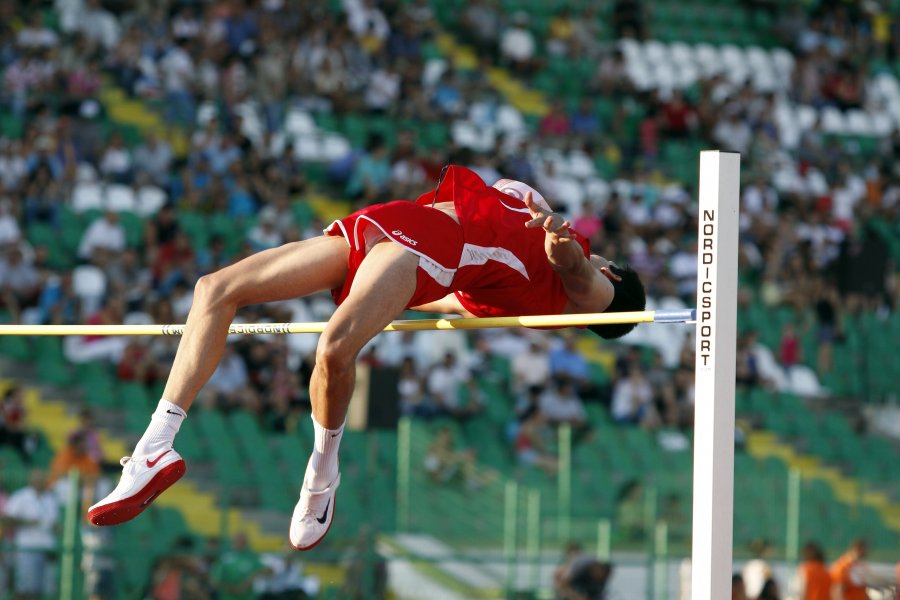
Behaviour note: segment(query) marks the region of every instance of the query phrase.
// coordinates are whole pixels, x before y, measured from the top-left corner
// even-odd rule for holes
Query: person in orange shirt
[[[799,583],[797,596],[799,600],[831,600],[832,577],[824,563],[824,555],[820,546],[814,542],[808,542],[802,550],[803,562],[798,568],[798,579]]]
[[[69,436],[66,447],[56,454],[51,465],[49,479],[51,485],[73,468],[78,470],[81,476],[95,479],[100,473],[100,464],[88,453],[87,442],[83,431],[76,431]]]
[[[833,582],[835,600],[869,600],[866,591],[867,584],[875,582],[865,559],[867,555],[868,547],[867,542],[862,539],[857,539],[851,545],[847,552],[840,557],[831,567],[830,572]]]

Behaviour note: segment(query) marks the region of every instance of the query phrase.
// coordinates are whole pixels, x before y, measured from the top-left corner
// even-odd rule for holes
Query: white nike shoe
[[[310,491],[305,478],[301,491],[300,497],[294,509],[289,532],[290,543],[295,549],[303,551],[309,550],[316,546],[325,536],[329,530],[333,521],[336,490],[340,483],[340,474],[322,491]]]
[[[177,452],[170,448],[153,457],[123,457],[120,462],[123,467],[123,473],[117,486],[109,495],[89,508],[88,515],[91,522],[95,525],[101,526],[116,525],[130,520],[147,508],[154,499],[183,476],[186,470],[185,462]]]

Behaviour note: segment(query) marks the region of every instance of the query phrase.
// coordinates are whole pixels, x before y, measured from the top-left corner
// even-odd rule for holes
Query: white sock
[[[171,449],[176,435],[186,415],[183,409],[165,399],[161,399],[156,409],[152,415],[150,423],[144,434],[137,444],[133,454],[140,457],[155,455],[159,452]]]
[[[338,476],[338,454],[344,428],[344,424],[337,429],[326,429],[312,417],[314,428],[314,448],[308,463],[305,477],[310,490],[323,490]]]

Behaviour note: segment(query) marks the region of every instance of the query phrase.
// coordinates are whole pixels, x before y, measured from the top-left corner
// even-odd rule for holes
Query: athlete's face
[[[590,264],[612,282],[617,282],[621,281],[621,277],[615,274],[609,267],[619,267],[614,262],[610,261],[605,258],[595,254],[591,254],[589,260]]]

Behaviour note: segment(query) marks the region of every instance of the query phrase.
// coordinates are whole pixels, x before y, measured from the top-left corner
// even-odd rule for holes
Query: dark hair
[[[615,274],[621,277],[621,281],[612,281],[614,292],[613,300],[604,312],[622,312],[641,311],[645,310],[646,300],[645,291],[642,283],[636,272],[629,267],[610,266],[609,269]],[[624,323],[625,324],[590,325],[586,328],[605,339],[614,339],[624,336],[635,328],[636,323]]]
[[[802,551],[803,560],[809,561],[824,562],[825,558],[824,553],[820,546],[814,542],[807,542]]]

